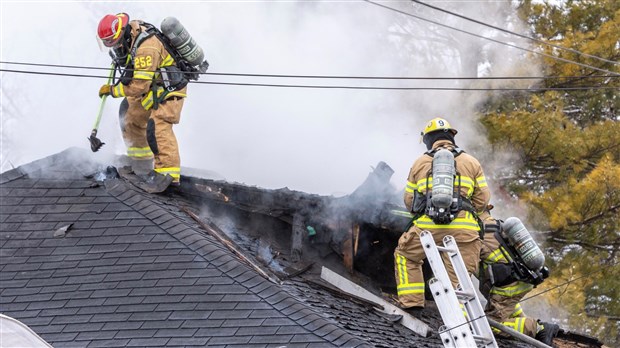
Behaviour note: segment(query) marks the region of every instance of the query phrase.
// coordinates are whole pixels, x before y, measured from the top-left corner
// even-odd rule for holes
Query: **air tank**
[[[503,224],[503,230],[505,235],[525,264],[530,270],[537,271],[541,269],[544,265],[545,259],[544,255],[541,250],[531,236],[529,232],[525,227],[519,218],[513,217],[509,217]]]
[[[178,51],[182,56],[194,66],[198,66],[202,64],[204,60],[204,52],[200,46],[198,45],[185,28],[175,17],[166,17],[162,22],[160,27],[163,34],[169,39],[171,43]]]
[[[440,149],[433,155],[432,170],[432,189],[431,200],[432,206],[436,208],[438,212],[443,212],[449,210],[453,200],[453,191],[455,172],[456,174],[454,156],[450,150],[444,149]]]

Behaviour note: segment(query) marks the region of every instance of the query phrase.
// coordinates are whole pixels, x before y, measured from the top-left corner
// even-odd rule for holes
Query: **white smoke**
[[[134,2],[130,3],[50,2],[43,6],[38,2],[2,3],[1,61],[106,67],[110,64],[108,53],[99,51],[95,38],[97,22],[106,13],[126,12],[134,19],[142,19],[157,25],[170,14],[179,19],[205,51],[211,66],[209,72],[309,75],[370,76],[464,76],[462,54],[475,57],[474,70],[481,74],[508,75],[518,66],[517,50],[426,23],[365,2],[305,1],[289,2],[258,1],[254,2]],[[482,151],[479,142],[484,139],[476,125],[475,106],[487,96],[487,92],[357,90],[255,87],[192,84],[179,125],[174,128],[180,144],[182,166],[217,172],[228,180],[269,188],[283,187],[318,194],[344,194],[352,192],[367,176],[371,167],[383,160],[394,169],[393,184],[403,188],[411,162],[426,149],[419,142],[419,133],[429,119],[438,116],[447,117],[459,131],[457,142],[467,150]],[[88,137],[99,107],[98,89],[105,81],[106,72],[80,69],[27,67],[1,64],[6,69],[99,75],[99,79],[7,73],[2,73],[2,171],[56,153],[73,146],[89,149]],[[409,86],[440,87],[464,85],[454,81],[382,81],[246,78],[203,76],[200,81],[247,82],[251,83]],[[98,137],[107,144],[92,157],[105,160],[110,155],[125,152],[116,116],[120,100],[107,99]],[[503,26],[510,11],[509,3],[489,2],[453,4],[450,10]],[[487,36],[495,35],[491,29],[403,2],[384,2],[383,4]],[[458,51],[443,43],[445,36],[460,45]]]

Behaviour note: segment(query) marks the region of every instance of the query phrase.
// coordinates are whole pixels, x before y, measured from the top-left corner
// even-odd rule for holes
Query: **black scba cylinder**
[[[181,55],[194,66],[200,66],[204,61],[204,52],[181,23],[175,17],[167,17],[162,22],[160,27],[162,32],[166,36]]]

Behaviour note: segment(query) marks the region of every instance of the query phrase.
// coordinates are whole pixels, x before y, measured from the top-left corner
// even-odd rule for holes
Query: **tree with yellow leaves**
[[[507,150],[518,154],[520,161],[519,169],[493,174],[502,186],[531,206],[530,223],[546,237],[546,251],[553,275],[543,284],[542,289],[554,289],[546,292],[549,302],[563,306],[570,314],[569,325],[596,336],[613,345],[620,344],[620,64],[620,0],[569,0],[559,3],[521,0],[519,12],[532,29],[534,37],[544,42],[537,42],[537,51],[546,54],[541,62],[545,78],[539,83],[540,92],[499,97],[486,104],[482,120],[494,150]],[[543,88],[564,88],[560,91],[550,91]]]

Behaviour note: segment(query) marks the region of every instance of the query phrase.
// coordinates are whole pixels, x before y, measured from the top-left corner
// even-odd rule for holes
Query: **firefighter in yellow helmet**
[[[435,118],[428,122],[422,133],[422,139],[428,150],[416,160],[410,170],[403,199],[407,208],[415,217],[410,228],[401,235],[394,253],[395,261],[395,274],[398,298],[401,306],[415,316],[425,305],[425,285],[422,270],[422,265],[425,255],[419,236],[423,229],[430,231],[438,245],[442,245],[443,236],[452,235],[455,239],[468,271],[476,275],[480,258],[480,226],[476,215],[483,212],[490,200],[490,192],[481,166],[478,160],[456,146],[454,138],[457,132],[444,118]],[[435,153],[441,149],[450,150],[454,156],[456,175],[453,193],[460,203],[454,203],[451,208],[452,214],[449,222],[428,215],[431,204],[432,165]],[[449,261],[446,265],[453,287],[459,282]]]
[[[511,268],[509,262],[510,256],[497,238],[502,238],[495,233],[503,230],[503,222],[492,217],[489,212],[492,206],[479,217],[483,220],[485,236],[482,242],[481,254],[482,268],[479,276],[481,291],[487,300],[485,312],[488,316],[496,321],[521,333],[536,339],[550,346],[560,327],[556,324],[543,322],[525,315],[520,303],[521,299],[548,275],[548,270],[544,267],[544,272],[534,283],[530,280],[514,278],[515,273]],[[492,278],[489,274],[493,274]]]
[[[122,75],[118,82],[112,85],[106,84],[99,89],[99,96],[109,95],[115,98],[126,98],[121,105],[121,126],[124,140],[127,147],[127,155],[132,161],[132,167],[136,173],[147,172],[154,166],[154,171],[150,171],[143,188],[149,192],[160,192],[171,184],[178,187],[180,180],[180,158],[177,140],[173,131],[173,125],[178,124],[180,120],[180,115],[187,92],[187,80],[163,79],[162,75],[168,71],[175,71],[176,63],[170,53],[156,35],[149,34],[147,24],[139,20],[130,20],[126,12],[114,15],[110,14],[103,17],[99,23],[97,33],[101,43],[112,50],[111,54],[117,67],[121,69]]]

